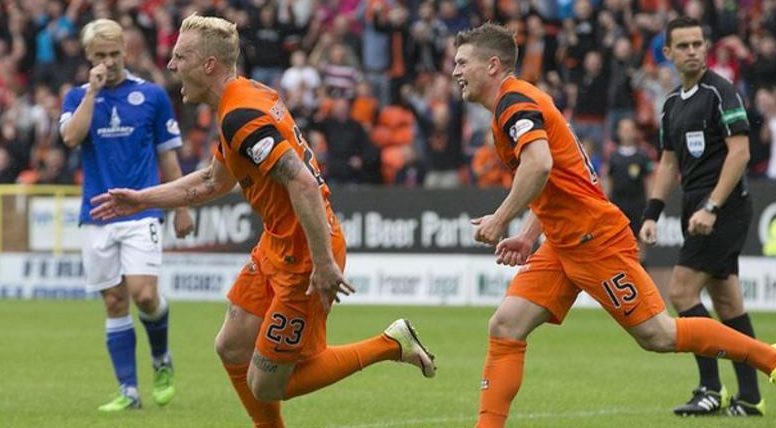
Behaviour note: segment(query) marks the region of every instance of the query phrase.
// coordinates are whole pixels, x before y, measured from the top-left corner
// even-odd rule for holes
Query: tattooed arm
[[[308,241],[314,262],[326,263],[333,260],[327,216],[322,195],[317,182],[294,151],[290,150],[283,154],[270,171],[270,176],[276,181],[286,187],[295,212],[303,228]]]
[[[338,292],[349,294],[354,290],[344,280],[343,275],[334,260],[332,249],[328,217],[323,198],[317,181],[295,153],[290,150],[283,154],[270,171],[270,176],[286,188],[295,213],[303,229],[309,246],[313,264],[313,268],[307,293],[311,294],[314,290],[318,290],[324,309],[328,311]]]
[[[92,198],[91,203],[95,207],[90,213],[93,219],[104,220],[130,215],[149,208],[171,208],[202,203],[219,197],[230,191],[235,186],[236,181],[221,163],[212,158],[209,166],[169,182],[141,190],[123,189],[111,189],[105,193]]]

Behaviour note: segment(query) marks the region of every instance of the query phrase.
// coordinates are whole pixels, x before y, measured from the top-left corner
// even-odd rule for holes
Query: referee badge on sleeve
[[[705,140],[703,131],[692,131],[685,134],[686,143],[688,151],[693,157],[698,158],[704,153],[705,147]]]

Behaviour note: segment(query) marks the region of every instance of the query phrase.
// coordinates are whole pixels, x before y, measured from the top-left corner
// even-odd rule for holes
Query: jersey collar
[[[696,82],[696,84],[692,86],[689,90],[685,91],[683,88],[680,90],[680,95],[683,100],[687,100],[691,97],[698,91],[699,86]]]

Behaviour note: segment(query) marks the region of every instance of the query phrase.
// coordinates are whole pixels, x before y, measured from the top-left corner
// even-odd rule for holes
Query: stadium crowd
[[[708,67],[735,83],[745,100],[752,126],[750,176],[776,179],[776,0],[345,0],[2,0],[0,7],[0,183],[34,183],[63,184],[80,182],[80,155],[62,144],[58,125],[62,95],[73,85],[87,82],[89,67],[79,41],[79,30],[90,20],[103,17],[117,20],[125,29],[127,67],[135,74],[164,86],[172,94],[185,142],[178,155],[185,174],[210,159],[211,146],[219,138],[213,112],[205,106],[185,106],[180,102],[179,85],[166,69],[180,20],[193,12],[224,17],[237,23],[241,34],[242,54],[238,72],[279,89],[322,164],[328,181],[335,184],[382,184],[413,187],[509,186],[512,177],[499,161],[493,146],[488,111],[462,102],[452,75],[453,38],[458,31],[490,20],[513,28],[520,49],[516,73],[552,95],[601,172],[606,172],[608,158],[622,139],[633,140],[654,159],[657,153],[658,120],[665,95],[678,85],[677,74],[662,53],[665,22],[681,14],[701,19],[710,44]]]

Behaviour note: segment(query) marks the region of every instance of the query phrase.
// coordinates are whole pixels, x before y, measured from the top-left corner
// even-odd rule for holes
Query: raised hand
[[[93,197],[90,201],[93,207],[90,211],[90,215],[93,219],[103,221],[134,214],[147,208],[141,201],[141,192],[136,190],[123,188],[109,189],[108,192]]]

